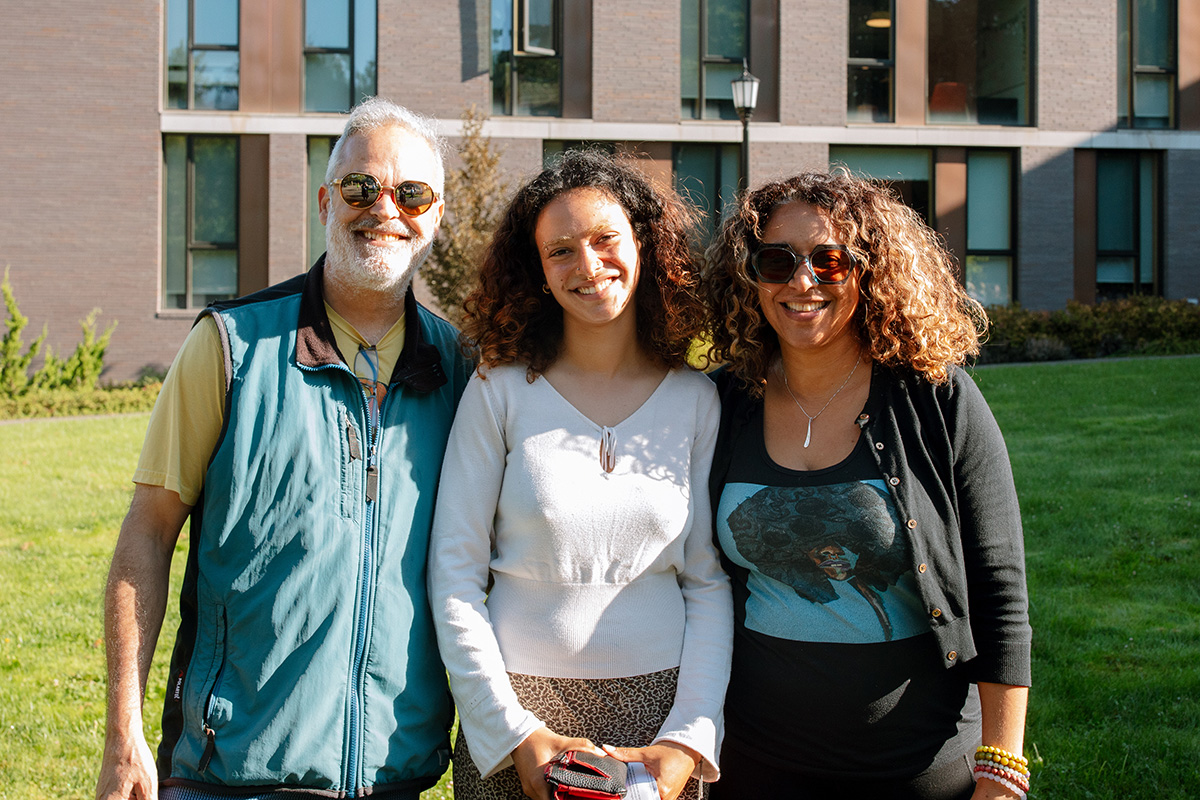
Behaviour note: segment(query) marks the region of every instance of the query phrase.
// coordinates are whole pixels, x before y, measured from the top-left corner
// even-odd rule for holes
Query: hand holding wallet
[[[571,750],[560,754],[547,764],[545,771],[546,782],[552,787],[554,800],[620,800],[625,797],[628,768],[625,763],[609,756],[597,756],[587,752]]]

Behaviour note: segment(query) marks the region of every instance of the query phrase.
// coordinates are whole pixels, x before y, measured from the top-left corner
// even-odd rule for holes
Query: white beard
[[[326,225],[326,277],[350,291],[386,293],[403,296],[418,268],[432,250],[432,237],[425,240],[411,238],[393,243],[385,253],[375,248],[366,248],[352,231],[378,227],[383,230],[389,230],[388,224],[371,225],[364,221],[351,227],[335,221],[331,215]],[[404,235],[412,235],[411,231],[405,230]]]

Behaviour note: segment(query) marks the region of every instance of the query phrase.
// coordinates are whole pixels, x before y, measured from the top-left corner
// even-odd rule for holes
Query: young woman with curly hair
[[[710,484],[717,535],[734,590],[735,626],[733,667],[725,707],[727,730],[715,798],[985,798],[1018,796],[1029,784],[1021,753],[1030,669],[1030,644],[1021,521],[1005,444],[985,401],[961,365],[977,350],[983,310],[966,295],[936,234],[883,186],[838,172],[801,174],[746,193],[707,252],[706,294],[711,314],[712,356],[727,365],[718,378],[723,415]]]
[[[711,539],[711,506],[705,493],[720,411],[713,383],[686,365],[686,352],[705,321],[690,240],[692,213],[674,194],[655,186],[632,164],[598,152],[570,152],[517,191],[490,244],[476,288],[466,302],[465,341],[479,352],[481,364],[459,404],[442,472],[431,547],[430,588],[439,641],[461,718],[454,773],[455,798],[550,798],[544,766],[561,751],[583,749],[645,764],[663,798],[698,797],[701,781],[715,780],[732,638],[730,589]]]

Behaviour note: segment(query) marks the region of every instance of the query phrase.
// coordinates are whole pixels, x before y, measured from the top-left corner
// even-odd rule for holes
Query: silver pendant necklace
[[[861,350],[858,357],[846,378],[821,409],[814,415],[809,415],[789,387],[786,371],[781,360],[779,366],[779,371],[782,376],[785,385],[785,389],[798,407],[808,420],[808,426],[803,446],[806,450],[810,446],[812,426],[813,421],[823,413],[852,377],[861,361]]]

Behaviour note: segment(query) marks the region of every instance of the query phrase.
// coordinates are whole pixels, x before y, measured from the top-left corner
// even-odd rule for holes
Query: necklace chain
[[[791,390],[788,381],[786,370],[781,360],[779,370],[783,378],[785,389],[796,405],[806,417],[808,421],[806,436],[803,446],[806,450],[809,446],[811,441],[812,422],[825,411],[836,397],[847,384],[861,362],[861,351],[853,367],[843,382],[815,415],[809,415]]]

